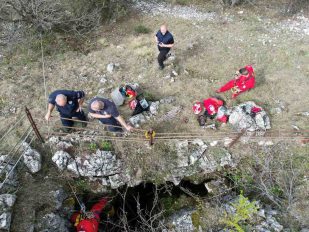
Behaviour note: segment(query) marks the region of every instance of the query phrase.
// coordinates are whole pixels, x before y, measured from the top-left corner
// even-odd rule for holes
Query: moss
[[[200,220],[200,216],[201,217],[199,212],[197,211],[196,211],[192,213],[191,216],[192,224],[193,224],[195,228],[199,228],[200,224],[201,224]]]
[[[194,206],[195,203],[193,199],[192,198],[185,195],[181,195],[180,197],[174,196],[161,198],[160,201],[165,211],[165,216],[168,216],[178,211],[183,208],[187,207]]]

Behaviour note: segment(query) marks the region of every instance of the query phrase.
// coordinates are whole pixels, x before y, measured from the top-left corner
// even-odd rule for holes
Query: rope
[[[24,150],[21,155],[19,157],[14,165],[11,169],[8,174],[4,180],[0,185],[0,189],[2,188],[4,184],[10,176],[15,168],[16,168],[17,165],[21,159],[25,152]],[[30,146],[31,144],[35,138],[35,136],[33,136],[29,143]]]
[[[145,142],[150,141],[146,139],[134,138],[118,137],[107,136],[101,135],[88,135],[80,134],[77,136],[82,137],[90,137],[92,136],[104,139],[104,140],[108,140],[113,141],[113,140],[118,141],[122,141],[139,142]],[[71,135],[73,134],[62,132],[52,132],[51,135],[58,136],[62,136]]]
[[[1,137],[0,142],[2,142],[6,137],[9,133],[11,133],[12,130],[16,128],[16,127],[26,116],[25,114],[23,115],[16,121],[12,127],[8,129],[6,133]]]
[[[32,127],[30,125],[26,130],[21,137],[22,138],[25,136],[26,136],[24,140],[20,139],[9,152],[6,157],[2,162],[1,164],[0,162],[0,166],[1,166],[5,163],[9,164],[12,159],[13,159],[14,155],[11,156],[10,158],[10,156],[10,155],[15,149],[18,145],[19,145],[18,149],[16,150],[18,150],[21,145],[29,136],[32,130],[30,128]],[[6,159],[9,157],[9,160]],[[28,131],[28,135],[27,133]],[[30,132],[29,130],[30,129]]]
[[[42,33],[40,33],[40,37],[41,49],[41,56],[42,70],[42,74],[44,82],[45,99],[45,102],[48,102],[47,91],[47,87],[45,73],[45,68],[44,53],[43,44]],[[48,109],[48,105],[47,103],[47,107]]]
[[[61,119],[67,120],[75,122],[78,122],[85,123],[93,125],[97,125],[97,123],[86,121],[79,120],[75,119],[65,118],[61,117]],[[120,126],[112,125],[108,124],[100,123],[105,126],[117,128],[121,128],[121,129],[124,127]],[[134,128],[133,130],[138,131],[140,131],[144,133],[146,132],[146,130]]]

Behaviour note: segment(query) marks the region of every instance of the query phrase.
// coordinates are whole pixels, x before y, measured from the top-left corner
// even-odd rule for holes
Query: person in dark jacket
[[[97,97],[92,99],[89,103],[88,107],[89,113],[90,116],[99,120],[102,124],[107,125],[107,127],[108,131],[113,132],[122,132],[124,127],[127,131],[132,131],[133,129],[134,128],[127,124],[123,118],[119,113],[115,104],[111,101],[107,99]]]
[[[48,122],[51,118],[51,114],[55,107],[55,105],[60,115],[62,124],[67,128],[64,129],[67,133],[68,132],[72,129],[67,127],[73,127],[74,123],[74,121],[67,119],[77,118],[77,119],[82,121],[86,121],[86,117],[83,111],[82,110],[82,105],[84,101],[85,94],[84,91],[59,90],[56,90],[49,95],[48,103],[48,109],[45,118]]]
[[[168,25],[165,24],[161,25],[160,29],[157,33],[155,37],[159,52],[158,58],[159,68],[162,70],[164,67],[164,62],[167,58],[167,56],[170,50],[174,45],[174,39],[172,34],[168,31],[167,26]]]

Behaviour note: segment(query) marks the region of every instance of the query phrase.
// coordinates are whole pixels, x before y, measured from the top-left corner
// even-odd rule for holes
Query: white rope
[[[44,82],[45,99],[45,101],[46,103],[48,99],[47,94],[47,87],[45,73],[45,68],[44,55],[43,42],[42,37],[42,33],[40,33],[41,50],[41,56],[42,70],[42,74]],[[48,105],[47,103],[47,107],[48,109]]]
[[[27,116],[25,114],[19,118],[12,127],[8,129],[6,133],[1,137],[0,142],[2,142],[10,132],[14,129],[15,129],[15,127]]]
[[[13,171],[16,167],[19,162],[23,156],[25,152],[25,149],[17,160],[13,167],[11,169],[4,180],[0,185],[0,189],[2,188],[5,183],[12,173]],[[35,138],[35,136],[33,136],[29,143],[29,147]]]
[[[21,143],[22,144],[23,142],[21,138],[7,154],[5,159],[0,163],[0,167],[1,166],[5,163],[9,163],[12,159],[14,157],[14,153],[19,149]],[[29,126],[22,135],[21,137],[22,139],[25,135],[26,136],[25,138],[27,139],[31,132],[31,126]],[[15,152],[14,150],[17,148],[17,149]],[[11,153],[12,155],[10,159],[10,157]],[[0,172],[1,174],[1,170]]]
[[[46,104],[46,110],[48,110],[48,103],[47,86],[45,72],[45,66],[44,55],[43,42],[42,37],[42,33],[40,33],[41,50],[41,56],[42,70],[42,74],[44,82],[43,81],[44,85],[45,102]],[[46,122],[48,131],[48,135],[50,134],[50,130],[49,121]]]

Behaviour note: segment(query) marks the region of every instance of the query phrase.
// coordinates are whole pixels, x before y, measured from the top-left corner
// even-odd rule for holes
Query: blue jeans
[[[69,115],[66,115],[60,112],[61,120],[63,126],[69,127],[73,127],[74,123],[74,121],[63,119],[61,118],[65,118],[72,119],[74,117],[79,118],[77,119],[83,121],[87,121],[86,118],[86,117],[83,111],[78,111],[80,112],[75,112]]]
[[[98,120],[103,124],[108,126],[107,127],[107,130],[111,132],[122,132],[123,130],[124,129],[120,128],[121,126],[119,122],[113,117],[109,118],[102,118]],[[113,126],[117,126],[118,127],[113,127]],[[110,126],[107,125],[112,125]]]

